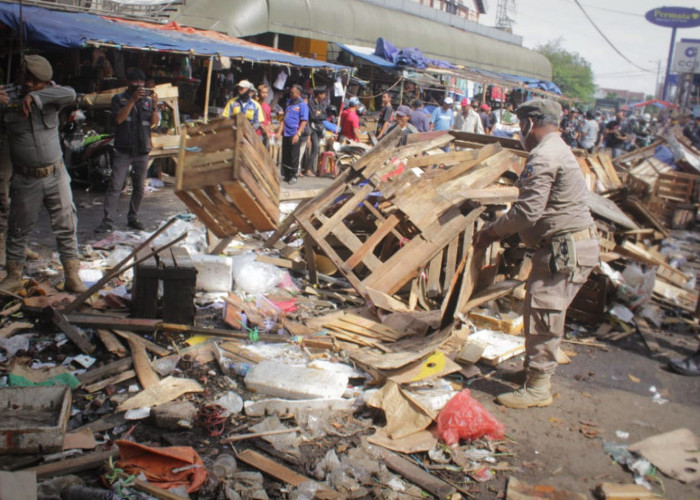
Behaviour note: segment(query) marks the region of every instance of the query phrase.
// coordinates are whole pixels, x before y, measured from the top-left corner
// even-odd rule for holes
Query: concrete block
[[[292,399],[326,399],[339,398],[343,395],[348,383],[348,375],[321,369],[283,364],[277,361],[267,360],[259,363],[249,371],[244,380],[248,389],[254,391],[276,397]]]
[[[232,261],[230,257],[214,255],[192,255],[191,258],[193,264],[197,271],[196,289],[211,292],[226,292],[231,290],[233,281],[232,266]]]
[[[191,429],[197,412],[195,406],[190,402],[170,402],[151,409],[151,418],[153,422],[157,427],[165,429],[183,429],[181,428]]]

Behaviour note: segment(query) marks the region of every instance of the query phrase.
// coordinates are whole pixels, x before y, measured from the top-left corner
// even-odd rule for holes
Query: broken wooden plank
[[[52,309],[52,321],[82,352],[88,355],[92,354],[96,350],[96,346],[91,342],[85,334],[81,331],[60,312],[56,310]]]
[[[98,336],[109,352],[115,355],[120,358],[125,357],[128,353],[127,349],[123,345],[112,332],[102,329],[98,329],[97,332]]]
[[[590,190],[587,194],[586,202],[591,211],[595,214],[617,224],[626,229],[639,229],[639,226],[631,219],[611,200],[603,197],[591,191]]]
[[[130,379],[136,377],[136,372],[133,370],[128,370],[113,376],[91,384],[81,386],[85,391],[89,393],[93,393],[101,390],[110,385],[115,385]]]
[[[516,288],[525,282],[518,280],[504,280],[493,285],[479,292],[470,298],[470,300],[463,306],[461,311],[463,314],[487,302],[491,301],[509,294]]]
[[[248,449],[236,454],[237,459],[277,479],[293,486],[297,486],[302,483],[310,479],[278,463],[262,454],[250,449]]]
[[[37,472],[36,473],[38,479],[45,479],[61,475],[65,475],[101,467],[105,464],[106,461],[113,457],[119,456],[119,450],[116,446],[104,451],[99,451],[87,454],[74,458],[46,464],[24,470]]]
[[[394,453],[386,449],[378,447],[372,447],[384,461],[387,467],[400,475],[412,483],[420,487],[439,498],[449,498],[457,492],[455,487],[445,482],[409,461]]]
[[[101,367],[91,369],[81,374],[77,374],[77,379],[83,384],[90,384],[95,382],[122,372],[131,368],[133,364],[133,361],[131,357],[127,357],[107,364]]]
[[[116,317],[104,315],[70,314],[65,317],[67,321],[74,325],[87,328],[134,331],[145,332],[150,332],[155,330],[163,321],[159,319],[140,319]]]
[[[157,355],[162,357],[170,355],[171,353],[168,349],[164,348],[157,344],[134,333],[127,331],[117,330],[113,330],[114,333],[119,336],[130,342],[134,342],[142,346],[149,351]]]
[[[131,351],[133,362],[135,372],[140,383],[145,390],[156,385],[157,385],[160,380],[157,374],[150,364],[144,345],[133,340],[134,339],[129,339],[129,346]]]

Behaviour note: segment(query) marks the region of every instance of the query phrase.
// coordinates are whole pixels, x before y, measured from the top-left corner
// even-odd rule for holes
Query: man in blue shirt
[[[435,109],[432,114],[430,121],[430,131],[450,130],[452,128],[454,121],[454,114],[451,108],[454,100],[450,97],[446,97],[443,101],[441,107]]]
[[[410,115],[409,123],[415,127],[418,132],[426,132],[430,130],[430,117],[424,109],[423,102],[417,98],[413,103],[413,110]]]
[[[284,120],[282,150],[282,163],[281,172],[284,181],[290,184],[295,184],[297,180],[297,175],[300,158],[300,150],[302,143],[300,139],[308,122],[309,116],[308,106],[302,98],[302,86],[295,84],[290,90],[290,97],[285,111]]]

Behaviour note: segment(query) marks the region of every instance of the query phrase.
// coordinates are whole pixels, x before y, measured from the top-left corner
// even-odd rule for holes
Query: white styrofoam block
[[[277,361],[266,360],[259,363],[248,372],[244,380],[248,389],[271,396],[290,399],[341,398],[348,384],[348,375],[327,370],[284,364]]]
[[[197,271],[196,285],[196,289],[211,292],[226,292],[231,290],[233,281],[232,268],[232,262],[230,257],[214,255],[195,254],[191,256],[192,262]]]

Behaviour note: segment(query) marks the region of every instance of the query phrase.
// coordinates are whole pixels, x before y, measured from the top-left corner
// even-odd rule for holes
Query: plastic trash
[[[500,422],[476,400],[472,398],[469,389],[464,389],[452,398],[437,417],[438,432],[447,445],[457,444],[461,439],[474,440],[486,436],[495,440],[503,439],[505,426]]]
[[[232,257],[232,272],[236,288],[254,295],[267,293],[276,287],[284,277],[284,272],[275,266],[268,264],[256,261],[257,256],[253,253],[245,253]]]
[[[629,305],[631,309],[635,309],[639,306],[644,304],[651,299],[654,287],[655,279],[655,269],[651,268],[645,271],[638,264],[629,264],[622,273],[624,283],[618,287],[617,296]]]
[[[228,454],[221,454],[217,456],[217,457],[212,466],[212,470],[218,478],[222,480],[226,478],[230,478],[237,469],[237,464],[236,460],[232,455]]]
[[[233,414],[238,414],[242,411],[243,407],[243,400],[236,392],[230,391],[225,394],[217,399],[214,403],[225,408],[225,412],[221,415],[227,417]]]

